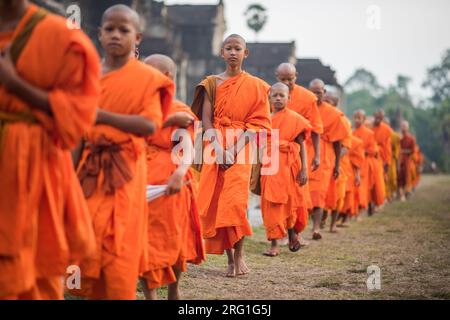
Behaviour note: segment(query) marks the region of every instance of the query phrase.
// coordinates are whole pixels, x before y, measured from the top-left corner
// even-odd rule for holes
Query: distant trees
[[[401,119],[410,121],[412,131],[416,134],[417,140],[428,159],[437,163],[439,167],[445,171],[450,173],[450,48],[445,53],[440,63],[430,68],[426,80],[423,85],[431,90],[431,96],[427,104],[427,108],[420,107],[412,101],[409,91],[410,78],[403,75],[398,75],[396,84],[385,88],[380,86],[374,74],[367,70],[360,68],[346,81],[345,88],[347,95],[347,112],[350,117],[356,109],[363,109],[369,114],[380,108],[384,109],[393,128],[398,130]]]

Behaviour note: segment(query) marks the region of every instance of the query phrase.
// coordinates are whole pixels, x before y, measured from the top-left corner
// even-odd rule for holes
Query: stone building
[[[112,5],[120,3],[128,5],[135,9],[141,17],[144,34],[144,39],[139,49],[141,58],[153,53],[167,54],[172,57],[178,65],[177,84],[178,98],[188,103],[192,101],[195,86],[208,74],[215,74],[223,71],[224,64],[220,56],[221,44],[227,31],[224,6],[224,0],[218,0],[218,4],[208,5],[166,5],[163,1],[147,0],[80,0],[76,1],[60,0],[36,0],[40,2],[65,7],[71,4],[77,4],[81,7],[82,19],[82,27],[98,47],[97,35],[103,11]],[[295,42],[282,43],[249,43],[250,56],[244,64],[244,69],[270,83],[275,82],[275,70],[280,62],[290,62],[297,65],[299,73],[299,82],[306,87],[313,78],[321,78],[326,84],[335,88],[342,96],[342,89],[335,77],[335,72],[329,67],[323,65],[319,59],[297,59],[297,50]]]

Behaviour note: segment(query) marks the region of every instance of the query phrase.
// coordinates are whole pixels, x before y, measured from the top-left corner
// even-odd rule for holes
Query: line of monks
[[[419,181],[420,151],[404,122],[401,138],[383,122],[383,113],[377,112],[373,125],[367,125],[363,111],[355,112],[353,132],[350,122],[338,108],[336,97],[326,94],[323,81],[314,80],[308,90],[295,84],[297,73],[293,64],[282,63],[277,71],[278,83],[272,86],[242,70],[242,64],[249,54],[244,38],[233,34],[223,41],[222,55],[227,68],[222,74],[207,77],[197,87],[192,107],[174,99],[176,64],[167,56],[153,55],[141,62],[136,55],[142,36],[138,14],[126,5],[114,5],[103,14],[98,36],[105,55],[101,61],[91,42],[81,30],[68,28],[65,20],[23,0],[0,0],[0,299],[64,299],[64,292],[90,299],[135,299],[139,281],[147,299],[157,299],[157,288],[168,285],[168,299],[179,299],[179,280],[188,263],[199,264],[205,260],[205,254],[228,254],[227,277],[234,277],[249,273],[244,256],[244,238],[253,234],[247,216],[250,179],[255,171],[250,161],[236,162],[237,158],[250,154],[252,138],[257,139],[259,133],[279,129],[279,140],[265,154],[270,157],[260,167],[270,166],[273,152],[279,152],[279,169],[275,174],[256,176],[260,187],[262,213],[271,247],[265,254],[271,256],[279,255],[279,241],[288,235],[290,251],[298,251],[305,243],[300,234],[306,227],[309,214],[313,219],[313,239],[320,240],[324,209],[331,213],[331,231],[335,232],[338,219],[343,223],[366,207],[372,212],[400,189],[406,196]],[[192,145],[197,134],[193,123],[202,120],[202,132],[212,132],[203,139],[205,154],[208,149],[213,160],[192,168],[193,148],[176,149],[177,144]],[[146,185],[167,185],[164,196],[147,203]],[[177,143],[172,140],[179,128],[186,133]],[[80,273],[67,276],[68,266],[76,266]],[[230,138],[226,134],[230,128],[242,133]],[[80,277],[73,286],[68,286],[68,278]]]

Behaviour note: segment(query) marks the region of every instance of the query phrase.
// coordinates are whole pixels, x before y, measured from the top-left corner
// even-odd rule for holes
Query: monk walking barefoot
[[[269,86],[262,80],[253,76],[242,70],[242,64],[249,54],[245,41],[240,35],[230,35],[223,43],[221,53],[226,65],[226,70],[220,74],[207,77],[197,88],[192,108],[194,112],[203,122],[205,137],[208,141],[204,153],[199,186],[198,202],[203,234],[205,241],[206,252],[210,254],[223,254],[226,250],[228,258],[227,276],[243,275],[249,272],[244,256],[244,245],[245,237],[252,235],[252,230],[247,217],[247,208],[250,176],[252,163],[247,155],[250,150],[249,142],[259,131],[264,130],[270,133],[271,126],[268,99]]]
[[[279,140],[268,146],[273,146],[276,150],[270,149],[268,153],[270,159],[275,158],[270,156],[272,152],[279,152],[279,168],[276,174],[261,176],[261,206],[263,219],[266,230],[267,239],[272,242],[271,247],[263,255],[274,257],[280,254],[278,241],[289,235],[289,251],[296,252],[302,247],[297,234],[303,230],[304,223],[297,224],[304,219],[297,216],[298,208],[305,207],[306,201],[302,187],[307,183],[308,168],[306,155],[305,138],[309,133],[311,127],[308,121],[300,115],[286,107],[289,97],[289,89],[284,83],[275,83],[270,90],[270,100],[272,112],[272,129],[279,130]],[[264,165],[271,166],[269,161]]]

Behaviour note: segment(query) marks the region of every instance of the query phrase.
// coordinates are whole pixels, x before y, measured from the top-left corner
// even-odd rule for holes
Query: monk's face
[[[374,114],[374,126],[378,126],[383,122],[384,118],[384,114],[383,114],[379,112],[378,112]]]
[[[356,112],[353,116],[353,122],[355,127],[357,128],[361,127],[364,123],[365,121],[365,117],[362,113],[358,112]]]
[[[291,91],[293,90],[297,80],[297,72],[295,72],[292,70],[282,69],[277,71],[277,80],[287,85]]]
[[[273,110],[277,111],[281,110],[285,108],[287,104],[289,99],[289,95],[288,88],[278,87],[272,87],[270,93],[269,98],[272,109]]]
[[[403,122],[400,127],[402,134],[404,134],[408,133],[409,129],[409,124],[405,122]]]
[[[141,42],[142,34],[138,32],[136,24],[131,15],[124,11],[116,10],[111,12],[106,16],[100,29],[99,38],[102,46],[106,54],[115,57],[127,56],[133,54],[134,54],[135,48]]]
[[[318,100],[317,102],[319,106],[322,103],[325,92],[325,90],[323,86],[319,84],[312,84],[314,85],[310,86],[310,91],[312,91],[316,96]]]
[[[236,38],[229,38],[224,44],[221,51],[222,57],[229,66],[233,68],[240,67],[242,64],[244,59],[248,57],[249,52],[245,44],[240,39]]]

